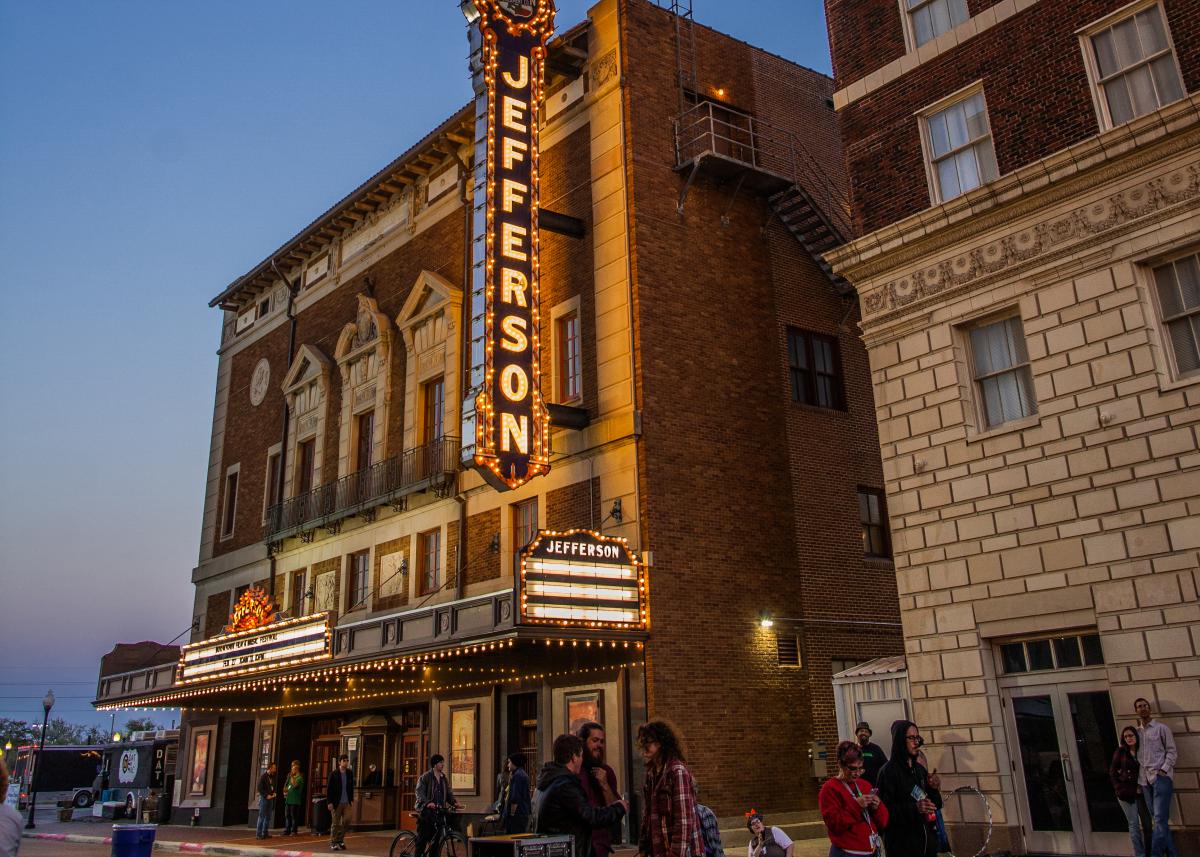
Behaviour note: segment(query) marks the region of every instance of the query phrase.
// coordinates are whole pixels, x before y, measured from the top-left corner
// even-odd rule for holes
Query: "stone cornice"
[[[1038,161],[970,193],[869,234],[825,255],[835,270],[854,284],[862,299],[865,319],[906,306],[930,294],[959,286],[1023,260],[1050,252],[1200,194],[1200,163],[1109,196],[1063,216],[1061,203],[1082,197],[1145,168],[1187,152],[1200,150],[1200,98],[1199,94]],[[1030,216],[1051,208],[1058,208],[1059,215],[1030,227],[1025,222]],[[1016,233],[980,242],[977,238],[1021,222]],[[931,265],[930,259],[946,249],[957,250],[955,257]],[[891,274],[893,281],[875,286],[872,282]],[[902,270],[917,263],[919,270]]]

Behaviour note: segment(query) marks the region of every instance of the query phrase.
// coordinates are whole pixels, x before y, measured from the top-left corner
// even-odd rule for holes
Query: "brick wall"
[[[916,112],[971,83],[982,79],[999,171],[1004,174],[1098,133],[1098,121],[1076,30],[1127,4],[1122,0],[1043,0],[844,107],[839,114],[851,186],[855,222],[859,234],[867,233],[931,206]],[[895,57],[893,30],[899,31],[899,10],[895,0],[874,0],[862,3],[827,3],[834,67],[854,69],[838,86],[863,77],[859,69],[876,69]],[[1174,0],[1164,5],[1187,90],[1200,88],[1200,1]],[[889,47],[873,61],[866,58],[881,41]]]
[[[232,590],[227,590],[208,596],[206,607],[203,637],[210,637],[222,633],[224,626],[228,624],[230,619]]]
[[[669,14],[638,0],[628,0],[623,7],[634,241],[635,349],[643,435],[639,446],[643,545],[655,555],[650,574],[651,639],[646,653],[650,713],[674,720],[690,743],[692,767],[717,814],[731,814],[753,804],[769,811],[815,806],[815,784],[802,761],[808,740],[836,741],[828,666],[830,657],[862,658],[901,651],[898,629],[865,635],[816,621],[848,614],[895,622],[894,579],[890,567],[871,567],[863,560],[855,488],[882,484],[866,358],[845,306],[795,240],[776,223],[763,232],[770,211],[762,199],[700,177],[692,185],[682,217],[675,211],[683,180],[675,172],[670,118],[677,109],[674,75],[674,30]],[[738,106],[794,128],[812,127],[811,144],[834,119],[822,100],[832,88],[829,80],[700,27],[696,28],[698,91],[724,89]],[[787,324],[837,334],[847,377],[848,411],[832,412],[793,405],[788,392],[784,331]],[[791,625],[804,639],[806,666],[800,670],[779,667],[774,633],[757,627],[762,610],[810,623]],[[828,173],[837,173],[836,143],[813,147]],[[755,776],[729,776],[746,765],[747,736],[752,736]]]
[[[597,529],[601,520],[604,516],[600,508],[600,481],[598,477],[546,492],[546,496],[544,521],[543,526],[548,529],[560,531],[576,528],[584,528]]]
[[[499,533],[501,523],[500,519],[501,509],[497,508],[468,517],[465,564],[465,586],[501,577],[501,567],[500,554],[491,550],[491,542],[494,535]]]

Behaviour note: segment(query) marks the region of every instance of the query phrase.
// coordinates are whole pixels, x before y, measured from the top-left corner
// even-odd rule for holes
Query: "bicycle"
[[[434,834],[428,845],[425,857],[467,857],[468,850],[465,837],[450,826],[450,810],[441,809],[435,812],[435,829]],[[389,857],[416,857],[417,834],[410,830],[400,830],[394,838],[389,849]],[[410,818],[419,819],[421,813],[409,812]]]

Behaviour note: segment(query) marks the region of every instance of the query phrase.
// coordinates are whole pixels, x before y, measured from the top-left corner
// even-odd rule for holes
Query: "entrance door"
[[[252,785],[251,770],[255,764],[254,751],[254,721],[232,722],[229,732],[229,753],[222,824],[226,826],[247,824],[249,820],[249,800]]]
[[[1117,745],[1116,729],[1107,688],[1101,683],[1085,682],[1074,684],[1011,688],[1006,691],[1011,746],[1015,749],[1014,767],[1018,768],[1017,791],[1028,851],[1060,854],[1123,855],[1128,847],[1127,826],[1107,777],[1108,764]]]

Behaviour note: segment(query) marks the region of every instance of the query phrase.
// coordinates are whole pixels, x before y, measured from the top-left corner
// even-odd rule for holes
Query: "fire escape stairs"
[[[845,238],[829,221],[800,184],[792,184],[769,196],[768,201],[775,214],[812,258],[841,296],[853,295],[854,289],[845,279],[835,272],[825,259],[824,254],[845,243]]]

